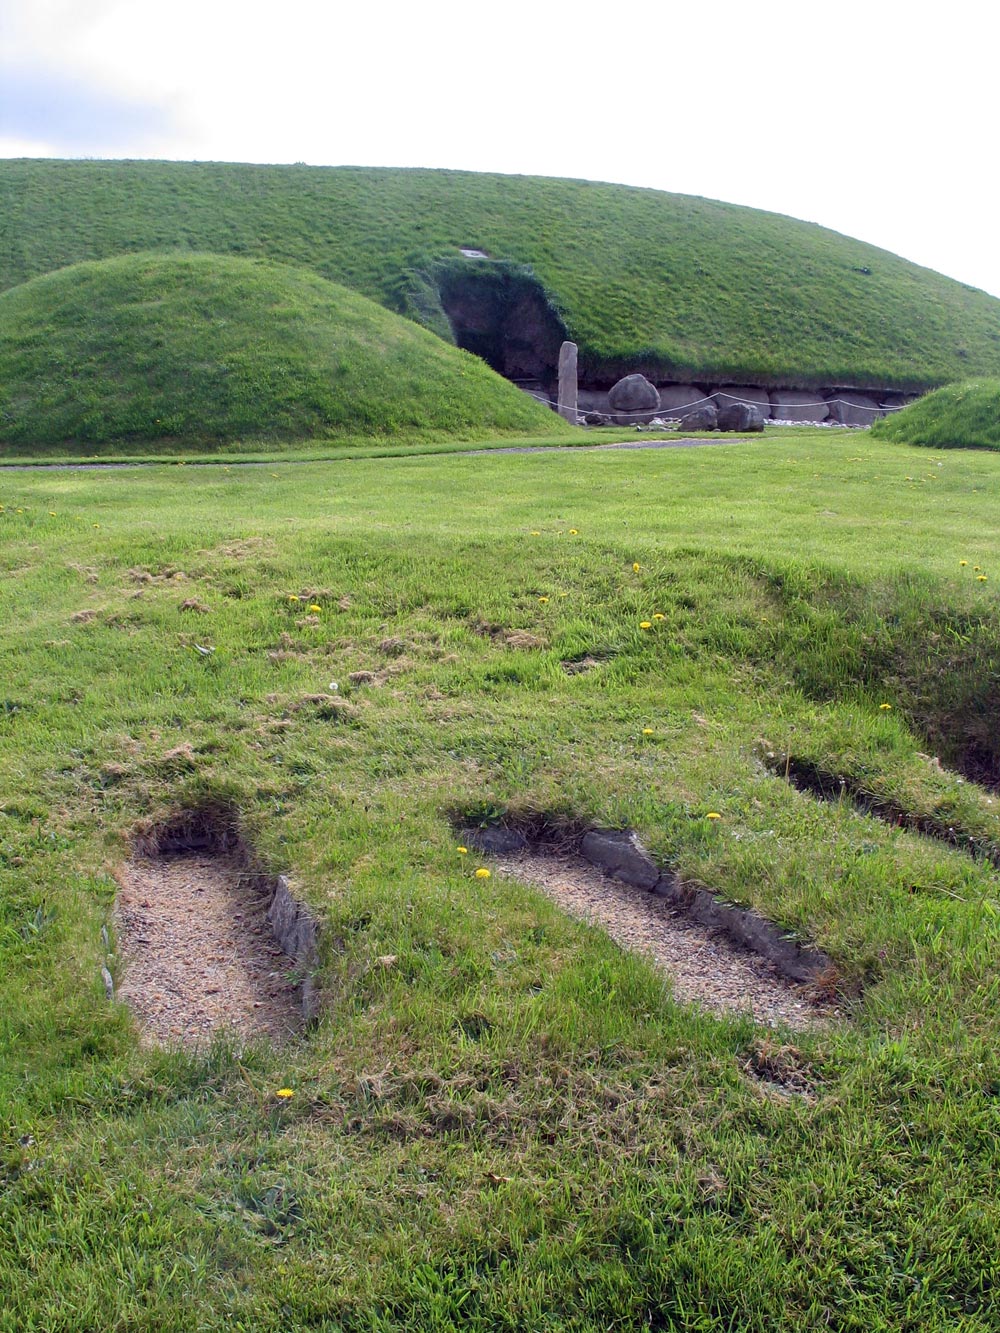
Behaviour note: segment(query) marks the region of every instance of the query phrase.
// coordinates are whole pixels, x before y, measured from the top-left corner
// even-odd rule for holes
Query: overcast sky
[[[512,0],[490,5],[444,0],[391,4],[383,0],[239,0],[0,0],[0,157],[137,158],[445,167],[614,181],[737,202],[814,221],[877,245],[1000,296],[997,160],[997,10],[963,0],[927,9],[890,0],[815,5],[803,0],[673,5],[669,0],[590,8],[567,0]]]

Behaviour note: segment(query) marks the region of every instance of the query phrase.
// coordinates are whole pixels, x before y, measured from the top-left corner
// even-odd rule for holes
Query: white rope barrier
[[[835,404],[840,404],[860,411],[889,413],[903,410],[903,406],[880,406],[873,408],[854,403],[847,399],[837,397],[832,399],[787,405],[797,411],[808,408],[829,407]],[[688,402],[662,409],[663,413],[667,416],[716,401],[714,396],[708,396]],[[640,416],[649,417],[651,410],[655,416],[661,409],[648,409],[640,411],[628,411],[610,408],[603,415],[634,417]],[[555,410],[559,410],[558,400],[527,389],[528,395]],[[759,409],[762,405],[759,401],[744,399],[728,393],[721,396],[732,403],[738,403]],[[583,415],[589,411],[598,411],[599,409],[578,408],[578,414]]]

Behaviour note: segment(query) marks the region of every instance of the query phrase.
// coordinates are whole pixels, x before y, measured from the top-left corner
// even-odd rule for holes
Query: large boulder
[[[826,420],[829,414],[829,407],[819,390],[805,391],[789,389],[777,389],[770,392],[771,416],[774,420],[813,423],[820,423]]]
[[[618,381],[609,392],[608,397],[609,406],[616,415],[616,424],[630,424],[644,421],[648,422],[660,410],[660,396],[655,386],[642,374],[631,374]]]
[[[764,419],[756,407],[740,402],[734,402],[718,409],[717,426],[720,431],[745,432],[761,432],[764,428]]]
[[[732,403],[742,403],[755,406],[763,419],[768,420],[771,415],[770,397],[767,390],[756,386],[723,385],[712,394],[719,410]]]
[[[707,402],[687,412],[682,419],[682,428],[687,431],[712,431],[718,428],[718,413],[714,402]]]
[[[846,390],[838,390],[828,398],[830,420],[843,425],[860,426],[870,425],[884,414],[877,399],[871,396]]]

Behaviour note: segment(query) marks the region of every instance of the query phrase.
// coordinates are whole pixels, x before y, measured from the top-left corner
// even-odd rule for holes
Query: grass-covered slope
[[[268,257],[308,267],[403,312],[413,311],[439,328],[444,321],[427,308],[425,275],[441,257],[458,258],[459,247],[481,247],[494,258],[531,266],[581,350],[585,371],[646,368],[659,375],[716,377],[804,386],[835,384],[928,388],[967,375],[1000,374],[1000,301],[867,244],[787,217],[687,196],[579,181],[427,170],[292,167],[152,162],[68,162],[16,160],[0,163],[0,289],[66,264],[142,249],[190,249]]]
[[[6,452],[79,443],[90,451],[163,441],[203,443],[255,440],[275,441],[346,434],[372,437],[474,435],[486,432],[558,431],[562,422],[476,359],[371,301],[312,273],[273,263],[222,256],[140,254],[78,264],[35,279],[0,295],[0,446]]]
[[[949,448],[970,447],[1000,449],[1000,380],[979,380],[948,385],[907,406],[904,410],[878,422],[872,431],[882,438],[900,443]]]

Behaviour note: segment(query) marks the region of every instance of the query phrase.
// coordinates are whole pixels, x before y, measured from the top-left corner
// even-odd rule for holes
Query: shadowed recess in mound
[[[402,307],[443,336],[450,335],[457,346],[480,357],[496,372],[513,381],[536,381],[551,387],[556,381],[560,345],[566,336],[565,327],[538,279],[527,266],[482,257],[478,259],[442,259],[421,272],[411,272]]]
[[[222,1032],[241,1040],[263,1037],[278,1041],[296,1034],[317,1012],[317,999],[311,972],[317,956],[317,924],[307,909],[293,897],[285,877],[262,874],[239,832],[231,810],[207,807],[139,828],[133,838],[134,857],[118,872],[120,891],[114,910],[123,972],[117,995],[132,1007],[148,1044],[199,1044]]]
[[[600,926],[623,948],[650,956],[671,978],[675,999],[719,1013],[750,1013],[755,1021],[770,1026],[804,1027],[838,1015],[832,1004],[839,978],[831,960],[818,950],[803,947],[756,913],[721,900],[702,887],[684,883],[674,871],[657,866],[631,831],[591,829],[534,821],[516,826],[469,827],[458,820],[455,827],[465,844],[494,859],[500,871],[540,888],[569,914]]]
[[[800,792],[831,803],[847,800],[860,812],[877,818],[893,826],[934,838],[1000,868],[1000,847],[993,841],[966,833],[960,826],[929,814],[913,811],[890,799],[869,791],[857,779],[822,768],[809,759],[789,755],[769,761],[774,773],[783,777]]]

